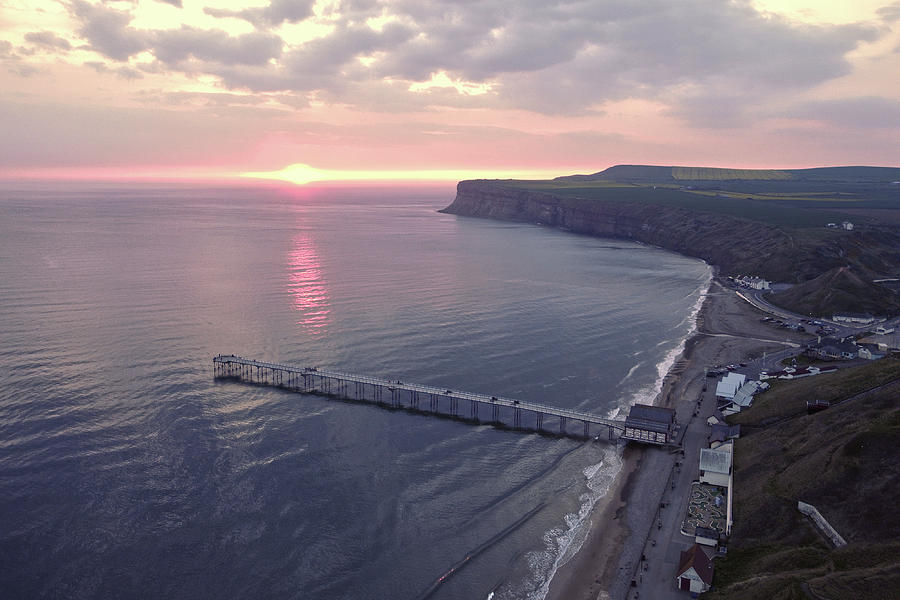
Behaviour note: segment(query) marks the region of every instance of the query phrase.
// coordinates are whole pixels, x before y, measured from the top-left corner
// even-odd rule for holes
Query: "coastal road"
[[[764,298],[765,290],[757,290],[742,288],[736,288],[735,293],[741,298],[758,309],[781,319],[800,323],[802,319],[815,319],[836,329],[830,336],[840,338],[859,334],[873,329],[877,325],[855,326],[849,326],[833,321],[830,317],[813,317],[791,312],[773,305]],[[900,321],[900,317],[885,322],[888,326]]]

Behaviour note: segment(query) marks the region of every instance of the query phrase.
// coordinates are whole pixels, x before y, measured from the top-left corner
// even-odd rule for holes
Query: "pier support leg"
[[[586,438],[591,436],[590,435],[590,424],[587,420],[583,422],[584,431],[584,435]]]
[[[559,430],[562,435],[566,432],[567,417],[560,417],[560,421]]]
[[[515,407],[514,412],[514,425],[517,429],[521,427],[521,409]]]
[[[537,412],[536,415],[536,427],[539,432],[542,428],[544,414],[541,412]]]

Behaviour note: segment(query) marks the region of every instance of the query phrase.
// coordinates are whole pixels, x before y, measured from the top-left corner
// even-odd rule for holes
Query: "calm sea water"
[[[345,370],[614,415],[636,400],[649,399],[693,324],[692,318],[710,275],[705,264],[656,249],[529,226],[437,214],[453,197],[453,188],[242,188],[5,185],[0,190],[0,585],[3,598],[397,598],[540,598],[554,570],[579,546],[587,510],[603,493],[619,467],[618,450],[607,444],[522,433],[213,379],[211,358],[218,353]]]

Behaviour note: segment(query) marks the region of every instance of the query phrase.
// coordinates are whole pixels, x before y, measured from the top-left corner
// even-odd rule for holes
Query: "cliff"
[[[726,275],[753,274],[774,281],[797,283],[811,280],[832,269],[847,267],[864,280],[871,281],[873,275],[898,272],[900,235],[890,230],[851,231],[778,227],[768,222],[680,206],[670,201],[663,203],[647,200],[654,187],[621,187],[595,197],[580,197],[571,190],[553,191],[530,189],[514,181],[460,181],[454,202],[440,212],[460,215],[534,223],[590,235],[631,240],[657,246],[706,261]],[[895,312],[900,309],[900,299],[888,290],[870,284],[864,293],[873,296],[865,305],[882,309],[875,312]],[[804,306],[807,313],[830,314],[834,309],[827,294],[821,296],[822,302]],[[664,191],[667,199],[680,192]]]

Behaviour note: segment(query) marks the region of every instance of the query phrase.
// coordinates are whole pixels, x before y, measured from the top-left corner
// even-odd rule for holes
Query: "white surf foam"
[[[565,516],[565,527],[554,528],[544,534],[545,550],[528,553],[529,566],[536,584],[526,596],[527,600],[544,600],[549,590],[550,584],[557,571],[571,559],[581,548],[589,532],[591,524],[589,517],[595,504],[607,494],[612,483],[622,468],[621,447],[609,447],[601,461],[584,469],[588,491],[580,496],[581,505],[577,514],[571,513]],[[657,365],[657,378],[650,384],[636,391],[608,414],[607,418],[615,418],[630,406],[638,402],[651,404],[660,392],[666,375],[683,352],[687,341],[697,329],[697,317],[712,281],[712,274],[710,270],[707,280],[689,314],[682,322],[681,326],[689,324],[688,329],[682,333],[680,339],[663,357]],[[623,380],[627,379],[641,363],[637,363]]]

